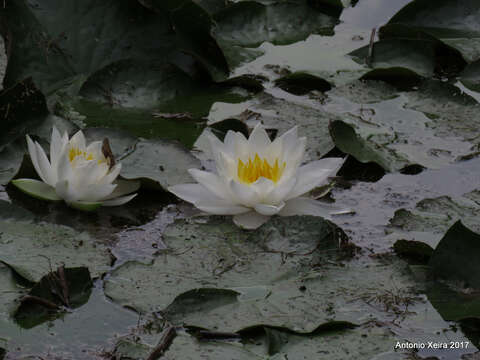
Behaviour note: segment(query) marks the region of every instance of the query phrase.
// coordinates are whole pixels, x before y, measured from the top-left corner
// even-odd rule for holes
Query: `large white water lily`
[[[11,182],[27,194],[40,199],[55,201],[63,200],[70,206],[82,210],[93,210],[101,206],[115,206],[124,204],[134,198],[137,194],[127,195],[139,189],[139,184],[135,182],[116,180],[121,170],[121,163],[114,164],[113,157],[105,156],[101,141],[92,142],[87,146],[84,134],[79,130],[70,140],[66,131],[62,137],[58,130],[53,127],[50,145],[50,160],[38,142],[34,142],[28,135],[26,136],[29,154],[35,169],[42,181],[31,179],[16,179]]]
[[[198,184],[182,184],[173,186],[168,189],[180,198],[195,205],[199,209],[210,214],[225,215],[234,215],[233,221],[239,226],[248,229],[255,229],[264,223],[273,215],[287,216],[298,215],[313,215],[327,218],[337,211],[334,207],[302,196],[314,188],[326,184],[329,176],[335,174],[343,163],[343,158],[326,158],[301,166],[305,150],[306,137],[298,138],[296,126],[272,142],[261,125],[256,125],[248,140],[242,133],[229,131],[223,143],[213,134],[208,135],[216,166],[217,174],[196,169],[188,170]]]

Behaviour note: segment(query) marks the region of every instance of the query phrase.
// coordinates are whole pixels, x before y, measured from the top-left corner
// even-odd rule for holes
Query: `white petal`
[[[283,176],[282,178],[271,190],[264,199],[265,202],[275,204],[280,202],[284,200],[294,187],[297,181],[296,177],[292,176],[288,178]]]
[[[51,166],[55,176],[55,178],[57,178],[57,174],[58,160],[62,152],[63,148],[66,144],[66,142],[64,138],[62,138],[59,132],[56,128],[57,127],[53,127],[52,130],[51,140],[50,145],[50,158]],[[67,140],[68,142],[68,137]]]
[[[76,198],[81,201],[92,202],[101,201],[107,198],[115,189],[117,185],[115,184],[86,184],[86,186],[77,188],[72,187],[71,191],[76,193]]]
[[[106,202],[106,200],[114,199],[121,196],[132,193],[136,191],[140,188],[140,183],[141,182],[137,181],[117,180],[115,183],[117,186],[113,192],[108,196],[104,198],[103,202]]]
[[[198,183],[202,185],[218,197],[227,200],[231,200],[230,194],[225,184],[220,177],[213,173],[208,172],[195,169],[188,169],[190,174]]]
[[[300,167],[297,172],[297,181],[295,186],[285,199],[291,199],[304,194],[316,187],[325,184],[327,181],[329,176],[334,175],[342,165],[344,161],[342,158],[327,158],[312,162]]]
[[[73,173],[72,166],[69,159],[69,146],[65,146],[58,160],[58,164],[57,173],[58,181],[62,181],[71,179]]]
[[[68,180],[62,180],[56,183],[55,190],[56,194],[66,202],[68,203],[76,200],[70,190]]]
[[[349,209],[343,209],[335,205],[325,203],[309,198],[300,197],[287,201],[285,207],[277,215],[283,216],[306,215],[318,216],[322,217],[326,219],[330,219],[331,215],[351,213],[352,211]]]
[[[78,165],[73,170],[72,178],[70,180],[70,184],[73,186],[79,186],[83,187],[89,184],[96,184],[98,179],[104,175],[104,170],[99,165],[96,160],[91,160],[93,161],[88,161],[82,164]]]
[[[208,201],[211,199],[222,200],[212,193],[206,188],[202,185],[198,184],[178,184],[180,185],[175,185],[168,188],[168,190],[181,199],[188,202],[193,203],[200,201]]]
[[[101,141],[95,141],[91,143],[86,147],[86,152],[88,153],[92,153],[98,160],[103,159],[105,158],[102,151],[103,142]]]
[[[117,163],[111,168],[105,176],[100,179],[99,178],[99,183],[103,183],[101,184],[108,183],[112,183],[118,176],[120,172],[122,167],[121,163]],[[108,165],[105,164],[107,167],[108,170]]]
[[[260,201],[259,194],[256,192],[254,187],[244,184],[232,179],[229,184],[230,189],[235,200],[237,202],[248,207],[253,206]]]
[[[282,210],[285,205],[284,201],[278,205],[260,204],[255,205],[255,211],[263,215],[270,216],[277,214],[278,212]]]
[[[128,196],[118,197],[113,199],[107,200],[102,202],[102,206],[117,206],[122,205],[128,202],[138,195],[137,194],[133,194]]]
[[[295,126],[280,137],[279,140],[282,144],[282,150],[287,154],[291,153],[298,145],[298,128],[299,127]]]
[[[40,168],[42,175],[42,180],[48,184],[52,186],[54,186],[55,185],[57,180],[53,173],[51,165],[42,147],[36,142],[35,144],[37,152],[37,156],[38,166]]]
[[[254,154],[257,153],[263,157],[267,147],[271,144],[271,140],[263,127],[260,123],[255,126],[248,140],[248,144],[250,148],[250,152]]]
[[[28,135],[26,135],[28,149],[31,160],[34,167],[37,173],[42,180],[45,181],[41,170],[38,163],[36,147],[34,143]]]
[[[224,148],[227,153],[232,157],[235,157],[235,153],[237,140],[237,133],[231,130],[229,130],[226,135],[224,141]]]
[[[208,213],[216,215],[233,215],[242,214],[251,210],[252,209],[239,205],[233,204],[229,202],[219,199],[213,199],[213,198],[208,201],[201,201],[194,203],[197,208]]]
[[[269,216],[262,215],[254,211],[251,211],[244,214],[234,216],[233,219],[234,223],[238,226],[242,228],[251,230],[259,227],[269,220]]]
[[[86,149],[86,143],[84,135],[82,131],[80,129],[78,132],[74,134],[70,140],[70,145],[79,149],[82,151],[85,151]]]
[[[305,137],[298,139],[293,148],[286,150],[282,148],[282,161],[286,162],[286,168],[283,176],[287,175],[291,175],[292,173],[296,172],[303,160],[306,146],[306,138]]]
[[[255,191],[258,195],[259,201],[262,201],[267,198],[268,194],[276,187],[275,183],[271,180],[264,177],[260,177],[259,179],[250,185]]]

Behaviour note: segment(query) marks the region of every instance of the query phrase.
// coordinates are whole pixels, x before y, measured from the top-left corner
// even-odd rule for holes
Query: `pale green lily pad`
[[[250,351],[242,343],[217,342],[201,342],[186,333],[179,333],[173,340],[163,356],[167,359],[176,359],[195,360],[201,358],[212,360],[223,360],[227,359],[244,360],[261,360],[265,358]],[[115,356],[121,358],[146,359],[153,352],[155,344],[145,344],[143,336],[140,341],[133,339],[121,339],[117,344],[114,352]]]
[[[480,196],[478,191],[473,191],[461,197],[453,198],[446,196],[430,199],[425,199],[419,202],[413,210],[400,209],[396,211],[394,216],[390,221],[388,228],[392,239],[404,239],[424,242],[435,249],[438,243],[450,226],[461,218],[462,222],[475,231],[479,231],[480,227],[478,221],[480,214]]]
[[[24,158],[25,151],[25,147],[22,140],[20,139],[16,141],[5,146],[0,151],[0,185],[7,185],[10,181],[18,172],[21,166],[22,162]]]
[[[85,233],[79,233],[69,227],[45,223],[33,223],[33,216],[29,219],[16,220],[9,217],[7,213],[0,217],[0,231],[2,235],[0,241],[0,261],[10,266],[20,275],[29,281],[36,282],[45,274],[63,264],[70,267],[83,266],[88,266],[93,277],[98,277],[108,269],[112,260],[108,249],[99,244],[95,244],[91,238]],[[16,208],[12,206],[12,211]]]
[[[140,140],[135,146],[135,150],[122,159],[122,170],[121,175],[126,179],[139,179],[146,178],[158,184],[164,189],[172,185],[189,182],[190,176],[187,170],[191,168],[200,168],[198,160],[191,155],[185,148],[179,144],[162,140]]]
[[[337,258],[343,254],[338,249],[337,233],[342,231],[320,218],[310,217],[294,217],[290,218],[273,218],[254,233],[243,231],[228,223],[213,219],[205,224],[198,224],[178,221],[166,228],[163,239],[168,247],[152,264],[127,263],[116,269],[106,283],[105,292],[114,301],[124,306],[131,307],[142,313],[159,311],[173,324],[205,328],[210,330],[233,332],[259,325],[279,326],[303,333],[312,331],[322,324],[339,321],[359,324],[377,317],[379,313],[365,304],[365,300],[380,289],[388,292],[392,283],[407,292],[414,285],[409,279],[408,270],[400,263],[391,264],[350,262],[339,266]]]
[[[14,185],[22,191],[31,196],[37,198],[41,200],[58,201],[63,200],[56,193],[54,188],[47,184],[41,181],[32,179],[17,179],[12,181],[13,186]]]
[[[464,226],[460,220],[449,228],[439,243],[432,255],[429,264],[435,276],[442,279],[462,284],[464,288],[471,288],[480,290],[480,272],[477,265],[477,260],[480,255],[480,234],[475,232]]]
[[[373,76],[374,71],[383,70],[385,75],[385,79],[388,80],[387,74],[392,78],[396,76],[396,72],[400,73],[400,69],[405,69],[411,71],[413,77],[430,77],[434,75],[435,62],[434,43],[423,41],[387,39],[374,43],[372,53],[371,59],[369,59],[369,54],[370,46],[368,45],[356,50],[348,55],[356,58],[364,64],[368,64],[374,70],[364,75],[367,78]]]
[[[347,124],[337,123],[331,128],[333,138],[338,140],[338,146],[361,161],[375,161],[387,171],[397,171],[406,166],[415,164],[428,168],[440,168],[464,157],[475,156],[475,148],[480,142],[480,138],[473,136],[479,125],[476,114],[478,105],[475,100],[449,84],[437,81],[425,81],[417,91],[404,92],[391,99],[370,103],[366,107],[362,102],[365,96],[359,96],[360,101],[354,99],[351,93],[355,90],[361,91],[362,87],[344,89],[350,100],[340,97],[341,89],[337,88],[325,109],[342,117],[342,121]],[[369,83],[370,87],[377,86],[375,82]]]
[[[437,1],[433,3],[428,0],[417,0],[408,4],[389,20],[388,25],[402,24],[418,32],[422,32],[439,39],[448,45],[458,50],[467,61],[471,62],[480,58],[480,26],[478,20],[480,17],[480,5],[477,1],[473,0],[458,1],[454,0],[445,0]],[[399,33],[399,38],[406,35],[403,33]]]
[[[3,11],[7,21],[6,25],[14,36],[5,81],[7,85],[32,75],[35,83],[46,93],[50,95],[62,88],[67,88],[80,76],[88,76],[114,62],[126,58],[150,58],[154,52],[161,57],[172,49],[174,40],[169,27],[167,16],[152,13],[134,1],[128,2],[109,1],[94,5],[80,1],[72,1],[67,4],[57,0],[35,1],[29,4],[22,2],[8,3]],[[80,23],[78,13],[84,14]],[[80,26],[89,30],[80,31]],[[51,18],[59,19],[52,23]],[[148,34],[156,34],[156,36],[145,36]]]
[[[69,203],[69,207],[70,206],[75,209],[83,211],[93,211],[97,209],[102,206],[102,202],[80,202],[79,201],[75,202]]]
[[[253,1],[244,1],[235,3],[214,15],[216,26],[213,30],[213,34],[224,53],[230,68],[234,68],[246,60],[251,60],[259,56],[261,52],[250,49],[259,46],[262,42],[267,41],[274,44],[289,44],[305,39],[311,34],[318,34],[333,35],[333,28],[337,22],[337,18],[325,14],[312,7],[305,1],[283,2],[271,2],[264,4]]]

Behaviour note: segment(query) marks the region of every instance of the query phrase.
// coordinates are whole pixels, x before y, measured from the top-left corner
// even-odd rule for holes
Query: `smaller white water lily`
[[[91,142],[87,147],[84,135],[80,130],[69,139],[66,131],[62,137],[58,130],[54,127],[52,131],[50,146],[50,159],[48,159],[43,149],[38,142],[34,142],[28,135],[26,136],[29,154],[35,169],[42,181],[31,179],[16,179],[11,182],[20,189],[31,196],[44,200],[57,201],[63,200],[70,206],[77,209],[90,211],[102,206],[115,206],[125,204],[137,195],[126,195],[138,190],[140,183],[120,180],[115,181],[120,173],[121,163],[114,164],[113,156],[105,155],[105,145],[100,141]]]
[[[314,188],[326,184],[329,177],[337,172],[343,163],[343,158],[326,158],[300,166],[305,152],[306,138],[297,136],[297,127],[293,128],[272,142],[262,125],[256,125],[248,140],[241,132],[228,131],[223,144],[213,133],[208,135],[216,166],[217,174],[190,168],[189,172],[198,184],[181,184],[170,187],[169,191],[185,201],[192,203],[199,209],[207,213],[219,215],[234,215],[233,220],[238,226],[248,229],[254,229],[262,225],[273,215],[287,216],[300,215],[312,215],[327,218],[332,214],[340,211],[334,207],[307,197],[302,196]]]

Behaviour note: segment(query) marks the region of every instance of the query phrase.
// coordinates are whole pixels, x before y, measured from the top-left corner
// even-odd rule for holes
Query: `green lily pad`
[[[93,277],[98,277],[109,268],[111,261],[111,256],[108,249],[99,244],[95,244],[91,238],[85,233],[79,233],[68,227],[46,223],[33,223],[33,216],[29,219],[18,220],[10,218],[6,212],[0,218],[0,231],[2,235],[0,242],[0,261],[8,265],[24,278],[32,282],[38,282],[41,277],[52,269],[64,264],[70,267],[81,266],[88,266]],[[11,206],[14,212],[15,207]]]
[[[325,14],[308,5],[308,1],[278,2],[268,2],[264,4],[258,1],[242,1],[233,4],[214,15],[216,26],[213,30],[213,35],[224,52],[227,62],[232,70],[247,59],[251,60],[262,53],[251,49],[257,47],[263,42],[267,41],[274,44],[289,44],[305,39],[311,34],[333,35],[333,28],[337,22],[337,18]]]
[[[338,88],[325,109],[341,117],[343,123],[337,122],[332,126],[332,137],[338,142],[337,146],[361,161],[375,161],[387,171],[397,171],[408,165],[420,165],[426,168],[440,168],[463,157],[476,156],[475,148],[480,142],[480,138],[471,136],[477,127],[476,109],[478,105],[474,99],[448,84],[437,81],[425,81],[417,91],[404,92],[393,98],[369,103],[368,107],[362,103],[367,96],[363,94],[356,101],[352,96],[354,91],[363,92],[362,87],[344,89],[349,98],[337,96],[343,92]],[[370,87],[377,86],[378,82],[369,83]]]
[[[367,265],[355,262],[338,265],[338,257],[345,256],[339,248],[336,232],[341,230],[320,218],[310,217],[294,217],[290,218],[273,218],[254,233],[249,233],[221,220],[213,219],[202,225],[179,220],[168,226],[164,234],[164,240],[168,248],[151,264],[127,263],[116,269],[105,285],[105,292],[114,302],[133,308],[142,313],[161,311],[164,317],[174,324],[191,326],[217,331],[233,332],[259,325],[279,326],[303,333],[313,331],[321,324],[339,321],[358,324],[379,315],[364,302],[375,289],[381,288],[387,290],[392,281],[405,291],[413,285],[408,280],[408,273],[402,264],[391,265],[378,263]]]
[[[2,16],[6,21],[6,26],[13,36],[5,81],[6,86],[30,76],[43,92],[50,95],[62,88],[68,88],[80,77],[86,78],[95,72],[116,61],[127,58],[151,58],[153,52],[161,58],[170,52],[173,47],[173,40],[167,16],[150,12],[135,1],[108,1],[101,4],[90,4],[80,1],[73,1],[66,4],[57,0],[22,2],[9,2],[2,11]],[[80,20],[77,14],[84,14]],[[156,34],[156,36],[146,36],[146,34]],[[80,31],[86,27],[89,31]],[[52,23],[52,18],[59,19]]]
[[[480,272],[477,266],[477,261],[480,251],[480,234],[476,233],[463,225],[461,221],[459,220],[449,228],[437,246],[431,257],[429,264],[435,276],[442,279],[462,283],[464,288],[475,288],[480,290]]]
[[[0,150],[5,143],[9,143],[25,130],[26,127],[34,125],[43,119],[48,113],[45,97],[36,87],[31,78],[26,79],[14,84],[0,92],[0,113],[3,117],[2,122],[2,133],[0,136]]]
[[[15,177],[19,170],[23,161],[25,152],[25,143],[23,139],[18,139],[18,140],[5,146],[0,151],[0,185],[7,185],[11,179]]]
[[[177,184],[188,182],[190,176],[187,170],[191,168],[200,168],[198,160],[191,155],[185,148],[179,144],[162,140],[140,140],[136,145],[134,151],[122,159],[122,177],[126,179],[137,179],[146,178],[160,185],[164,190],[171,186]]]
[[[63,268],[64,283],[60,275],[59,270],[46,274],[29,292],[26,298],[22,299],[20,305],[16,310],[14,316],[15,320],[22,328],[29,329],[34,327],[46,321],[52,320],[61,315],[63,306],[73,309],[77,308],[86,303],[90,296],[93,284],[88,270],[85,266],[80,268]],[[41,300],[50,305],[47,307]]]
[[[286,91],[296,95],[304,95],[313,90],[317,90],[323,92],[327,91],[331,89],[331,85],[325,80],[319,77],[303,72],[296,72],[278,79],[274,82],[277,86]]]
[[[406,26],[417,32],[424,33],[439,39],[448,45],[458,50],[469,63],[480,58],[480,26],[477,20],[480,15],[480,4],[474,0],[461,1],[451,0],[442,0],[432,3],[428,0],[417,0],[408,4],[393,16],[389,21],[387,25],[401,24]],[[402,33],[398,37],[406,35]]]
[[[480,206],[478,201],[480,197],[478,191],[474,191],[457,198],[453,198],[446,196],[430,199],[425,199],[416,204],[415,209],[411,210],[401,209],[396,211],[394,216],[390,221],[388,228],[392,238],[400,239],[413,240],[423,242],[435,249],[443,236],[452,225],[457,221],[461,219],[464,224],[475,231],[479,231],[478,216],[480,216]]]
[[[480,61],[476,61],[466,66],[462,73],[460,75],[460,81],[468,88],[475,91],[480,91]]]
[[[411,76],[422,77],[430,77],[434,75],[435,61],[434,46],[431,42],[423,41],[388,39],[374,43],[373,45],[371,58],[369,58],[370,52],[370,46],[366,46],[356,50],[348,55],[357,59],[362,63],[367,64],[375,70],[368,73],[363,76],[365,78],[371,78],[375,71],[383,70],[386,74],[388,69],[390,76],[394,77],[395,71],[402,69],[410,70]]]

